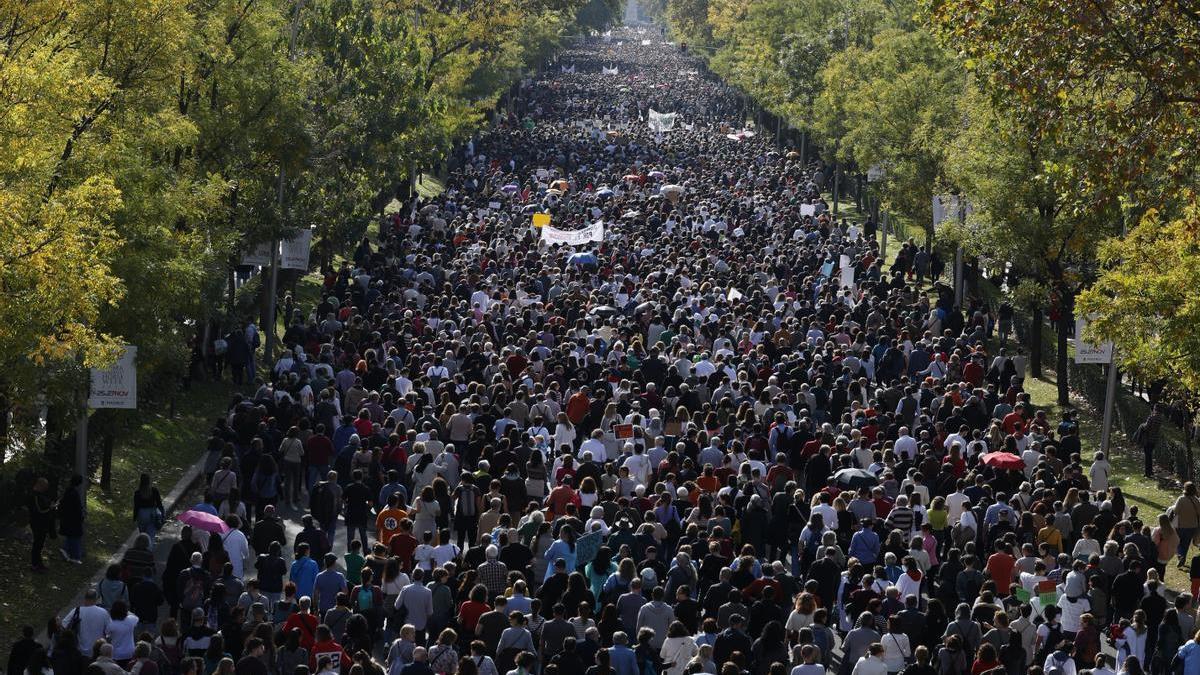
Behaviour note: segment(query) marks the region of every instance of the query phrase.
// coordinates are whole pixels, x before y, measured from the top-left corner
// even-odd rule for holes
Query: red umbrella
[[[992,452],[981,455],[981,461],[985,465],[1000,469],[1015,470],[1025,470],[1025,463],[1020,457],[1014,454],[1006,452]]]

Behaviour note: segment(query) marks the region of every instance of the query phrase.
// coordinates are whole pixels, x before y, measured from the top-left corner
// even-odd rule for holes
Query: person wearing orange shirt
[[[394,494],[388,497],[387,506],[377,514],[376,525],[378,536],[378,541],[386,546],[394,535],[400,531],[400,522],[408,516],[407,512],[398,506],[399,500],[398,495]]]
[[[589,388],[585,386],[580,388],[578,392],[570,397],[568,400],[565,412],[572,423],[576,425],[580,424],[589,412],[590,407]]]

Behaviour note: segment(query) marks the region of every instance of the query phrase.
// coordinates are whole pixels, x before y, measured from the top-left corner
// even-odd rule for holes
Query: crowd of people
[[[1192,485],[1169,511],[1145,520],[1110,483],[1111,467],[1099,452],[1085,464],[1075,419],[1049,420],[1023,389],[1024,359],[1005,344],[1000,312],[975,298],[956,308],[936,253],[910,240],[891,263],[882,257],[873,226],[834,218],[820,195],[829,171],[746,131],[738,96],[655,32],[624,31],[579,42],[528,82],[493,127],[467,144],[443,194],[392,216],[338,268],[329,270],[316,308],[285,303],[284,352],[251,394],[237,397],[211,433],[205,500],[190,510],[215,517],[184,527],[163,566],[153,559],[162,501],[147,481],[138,492],[138,544],[38,644],[31,629],[15,650],[9,669],[34,675],[435,675],[882,675],[1200,673],[1193,595],[1166,596],[1165,567],[1185,564],[1200,521],[1200,505]],[[585,247],[549,247],[532,214],[549,214],[551,227],[573,232],[602,221],[604,238]],[[676,114],[674,129],[650,129],[649,110]]]

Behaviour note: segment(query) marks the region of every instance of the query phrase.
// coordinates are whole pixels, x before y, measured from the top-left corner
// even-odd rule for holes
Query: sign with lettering
[[[88,401],[88,407],[92,409],[137,409],[136,357],[137,346],[126,346],[118,359],[109,369],[91,369],[90,378],[91,383]]]

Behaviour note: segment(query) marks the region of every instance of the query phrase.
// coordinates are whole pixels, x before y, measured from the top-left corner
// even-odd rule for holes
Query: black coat
[[[79,537],[83,535],[84,510],[81,495],[77,489],[68,486],[59,502],[58,508],[59,524],[59,532],[66,537]]]

